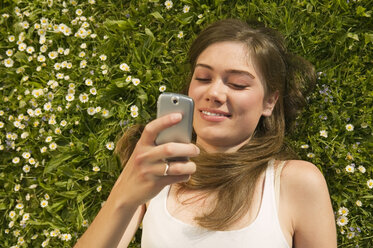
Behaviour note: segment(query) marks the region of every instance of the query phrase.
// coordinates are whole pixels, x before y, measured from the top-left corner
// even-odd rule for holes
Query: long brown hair
[[[191,159],[197,164],[197,169],[188,182],[182,184],[177,194],[181,194],[185,190],[198,190],[207,193],[214,193],[216,197],[211,211],[195,218],[199,225],[210,230],[225,230],[243,216],[251,206],[254,190],[259,178],[267,167],[269,160],[274,159],[289,159],[295,156],[284,142],[285,133],[290,131],[296,117],[298,113],[305,104],[304,95],[311,89],[315,82],[315,74],[313,66],[301,57],[292,54],[287,51],[284,40],[278,32],[262,25],[249,25],[245,22],[233,19],[228,19],[213,23],[200,33],[191,46],[189,53],[189,61],[192,74],[199,55],[209,46],[215,43],[227,41],[241,42],[245,45],[256,69],[259,73],[265,90],[265,97],[271,96],[275,91],[280,94],[271,116],[267,117],[262,116],[250,141],[234,153],[208,153],[201,149],[201,155]],[[132,129],[131,134],[123,137],[118,142],[116,150],[124,166],[133,150],[134,145],[129,145],[127,137],[133,137],[135,129],[138,137],[141,133],[141,128],[137,126]]]

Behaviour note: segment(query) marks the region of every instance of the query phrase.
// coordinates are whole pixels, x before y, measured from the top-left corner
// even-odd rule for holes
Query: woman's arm
[[[199,148],[193,144],[169,143],[156,146],[154,141],[160,131],[177,123],[181,120],[181,114],[170,114],[157,119],[149,123],[145,128],[133,152],[126,165],[114,186],[106,202],[92,223],[87,230],[79,240],[75,247],[93,247],[98,248],[117,247],[124,234],[127,238],[134,230],[136,225],[129,223],[138,222],[142,217],[144,212],[138,209],[155,196],[167,185],[188,180],[191,174],[195,172],[196,166],[193,162],[187,161],[173,162],[169,168],[166,176],[164,175],[165,167],[165,159],[171,157],[193,157],[199,155]]]
[[[126,230],[121,239],[119,244],[117,248],[127,248],[131,241],[132,241],[133,237],[138,229],[140,224],[141,224],[143,218],[146,211],[146,207],[145,204],[143,204],[137,209]]]
[[[309,162],[297,160],[293,160],[288,162],[283,171],[282,180],[282,186],[285,191],[283,195],[285,205],[289,210],[294,231],[293,242],[293,247],[311,248],[315,247],[320,248],[333,248],[337,247],[336,229],[334,216],[330,198],[326,182],[323,176],[316,166]]]
[[[126,237],[121,244],[127,243],[122,247],[127,247],[134,233],[133,229],[138,229],[133,225],[138,222],[138,218],[142,218],[142,206],[137,208],[129,205],[123,205],[119,206],[115,201],[111,201],[110,196],[90,226],[74,247],[76,248],[91,247],[117,247],[123,236]]]

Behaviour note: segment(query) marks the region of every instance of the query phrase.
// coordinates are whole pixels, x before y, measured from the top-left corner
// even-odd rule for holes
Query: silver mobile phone
[[[155,143],[158,145],[170,142],[187,143],[191,142],[192,135],[192,131],[194,104],[193,100],[189,97],[185,95],[173,93],[164,93],[159,96],[157,104],[157,118],[158,118],[171,113],[182,113],[182,120],[177,124],[163,130],[159,133],[156,139]]]

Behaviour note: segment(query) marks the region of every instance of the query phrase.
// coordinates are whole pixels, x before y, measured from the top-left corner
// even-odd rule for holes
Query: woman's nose
[[[218,103],[221,104],[226,102],[227,96],[227,90],[226,86],[222,80],[221,79],[217,79],[210,83],[210,84],[207,90],[206,95],[206,100],[214,103]]]

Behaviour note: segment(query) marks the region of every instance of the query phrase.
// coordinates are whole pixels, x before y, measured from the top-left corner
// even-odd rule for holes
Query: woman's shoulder
[[[288,160],[281,172],[281,189],[286,195],[288,199],[286,200],[291,200],[291,202],[298,202],[302,205],[304,200],[315,200],[320,197],[327,195],[329,195],[326,182],[324,177],[320,170],[312,163],[302,160]]]
[[[281,173],[281,194],[286,198],[287,202],[297,208],[305,206],[309,206],[310,202],[322,202],[328,198],[329,200],[329,195],[327,185],[324,177],[320,170],[313,164],[309,162],[301,160],[289,160],[285,165]]]
[[[324,177],[320,170],[312,163],[307,161],[301,160],[287,160],[282,170],[281,175],[281,181],[285,183],[293,184],[310,185],[318,184],[325,181]]]

